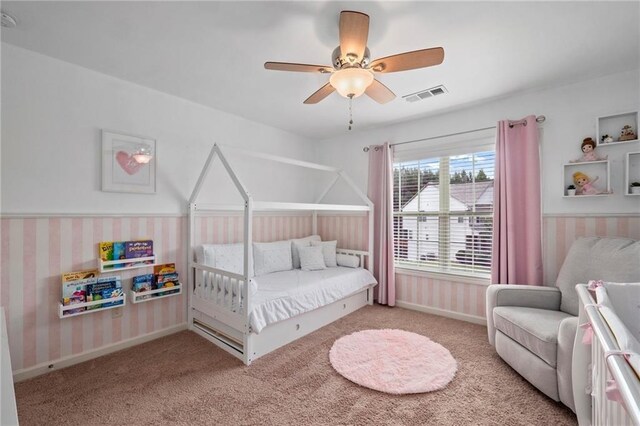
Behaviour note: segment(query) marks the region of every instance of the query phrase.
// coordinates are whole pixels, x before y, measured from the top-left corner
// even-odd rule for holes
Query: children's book
[[[111,277],[101,277],[95,284],[88,284],[86,288],[87,298],[90,301],[96,301],[111,297],[105,297],[105,294],[108,295],[119,289],[121,294],[122,286],[120,277],[113,276]],[[120,300],[116,302],[111,302],[89,306],[88,309],[97,309],[118,304],[122,304]]]
[[[82,303],[86,302],[86,290],[87,286],[96,283],[98,272],[97,270],[85,270],[87,271],[82,271],[67,273],[62,275],[62,302],[64,306]],[[64,315],[68,315],[73,313],[77,313],[86,310],[82,307],[80,308],[64,311]]]
[[[125,242],[117,241],[119,242],[113,242],[113,260],[120,260],[125,259]],[[126,265],[120,264],[118,265],[114,265],[115,268],[121,268],[125,266]]]
[[[102,290],[102,298],[105,299],[114,298],[119,297],[123,295],[123,291],[121,287],[120,287],[115,288]],[[118,301],[102,303],[102,308],[111,306],[122,305],[124,301],[120,300]]]
[[[124,254],[126,259],[128,259],[153,256],[153,240],[145,240],[143,241],[129,241],[125,242],[125,250]]]
[[[176,270],[175,263],[169,263],[165,264],[155,265],[153,270],[155,275],[164,275],[174,273],[176,273]]]
[[[99,245],[99,256],[102,261],[110,261],[114,260],[114,257],[113,242],[100,242]]]
[[[153,289],[153,282],[154,278],[153,274],[145,274],[138,276],[134,276],[132,282],[132,288],[134,292],[139,293],[149,291]],[[139,299],[146,299],[151,298],[151,295],[147,295],[143,296],[137,298]]]
[[[156,289],[169,288],[174,287],[179,285],[178,273],[169,273],[171,274],[158,275],[156,278]],[[173,291],[169,291],[160,294],[171,294],[177,292],[178,290]]]

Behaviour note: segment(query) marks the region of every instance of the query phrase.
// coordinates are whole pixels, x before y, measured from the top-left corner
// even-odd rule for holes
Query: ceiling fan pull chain
[[[353,121],[352,116],[352,107],[353,95],[352,95],[350,96],[349,97],[349,119],[350,117],[349,123],[348,130],[352,130]]]

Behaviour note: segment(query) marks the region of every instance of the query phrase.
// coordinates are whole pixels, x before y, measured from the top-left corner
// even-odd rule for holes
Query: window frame
[[[486,271],[468,270],[451,268],[450,253],[452,249],[450,227],[452,218],[458,217],[458,224],[461,218],[469,217],[469,225],[486,222],[486,218],[489,218],[493,230],[493,203],[490,212],[484,209],[478,210],[475,202],[471,211],[451,211],[449,203],[450,199],[450,173],[451,157],[468,154],[473,155],[484,152],[495,152],[495,145],[492,140],[490,144],[485,142],[482,146],[469,146],[464,153],[449,153],[435,152],[431,155],[424,151],[413,159],[394,160],[393,170],[402,170],[396,165],[405,165],[413,161],[418,162],[429,160],[439,160],[438,190],[439,202],[439,212],[427,212],[420,210],[420,200],[418,200],[418,211],[405,212],[401,210],[402,199],[398,200],[398,211],[392,212],[394,224],[403,222],[396,219],[402,217],[415,217],[417,226],[427,221],[429,217],[438,218],[438,257],[437,264],[432,267],[425,265],[426,260],[416,260],[400,259],[397,252],[396,239],[401,238],[396,236],[394,230],[394,264],[395,268],[410,275],[431,276],[436,278],[461,280],[474,284],[488,284],[490,280],[492,258]],[[401,173],[398,177],[398,195],[402,194],[402,184]],[[475,161],[474,159],[472,173],[475,185]],[[421,188],[420,173],[418,173],[417,187]],[[416,245],[419,253],[419,244],[421,240],[417,240]],[[394,199],[394,211],[397,201]],[[395,188],[392,196],[396,196]],[[424,189],[420,189],[418,195]],[[444,234],[444,239],[440,236]]]

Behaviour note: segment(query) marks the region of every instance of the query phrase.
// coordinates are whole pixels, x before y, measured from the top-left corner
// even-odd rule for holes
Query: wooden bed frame
[[[373,204],[342,170],[328,166],[214,144],[190,198],[189,205],[189,282],[187,295],[189,299],[188,328],[249,365],[254,360],[373,302],[373,285],[368,286],[337,301],[314,310],[267,326],[258,334],[251,330],[249,322],[249,311],[245,308],[251,304],[251,292],[246,291],[251,284],[253,267],[252,248],[252,231],[253,215],[255,211],[312,211],[312,232],[317,234],[317,215],[319,211],[350,212],[359,211],[368,213],[368,251],[337,249],[338,253],[360,257],[360,264],[372,272],[373,263],[370,258],[373,251]],[[290,203],[254,201],[223,153],[230,149],[246,156],[271,161],[332,173],[336,176],[314,203]],[[195,217],[221,211],[244,211],[244,232],[243,236],[244,254],[243,274],[237,274],[194,262]],[[244,201],[243,205],[202,204],[197,202],[202,186],[216,157],[219,159]],[[340,179],[346,184],[362,199],[363,205],[339,205],[322,203],[323,199]],[[210,294],[202,293],[203,287],[212,290]]]

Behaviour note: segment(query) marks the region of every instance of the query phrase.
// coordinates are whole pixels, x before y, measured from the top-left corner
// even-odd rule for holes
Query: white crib
[[[580,284],[576,286],[580,301],[579,324],[589,323],[593,333],[593,338],[590,346],[582,343],[585,330],[580,327],[576,337],[573,361],[573,383],[576,412],[580,425],[591,425],[640,426],[640,379],[634,370],[623,356],[615,355],[606,357],[605,353],[621,350],[617,341],[586,285]],[[608,397],[606,392],[608,383],[615,381],[619,394],[622,398],[623,404]]]

